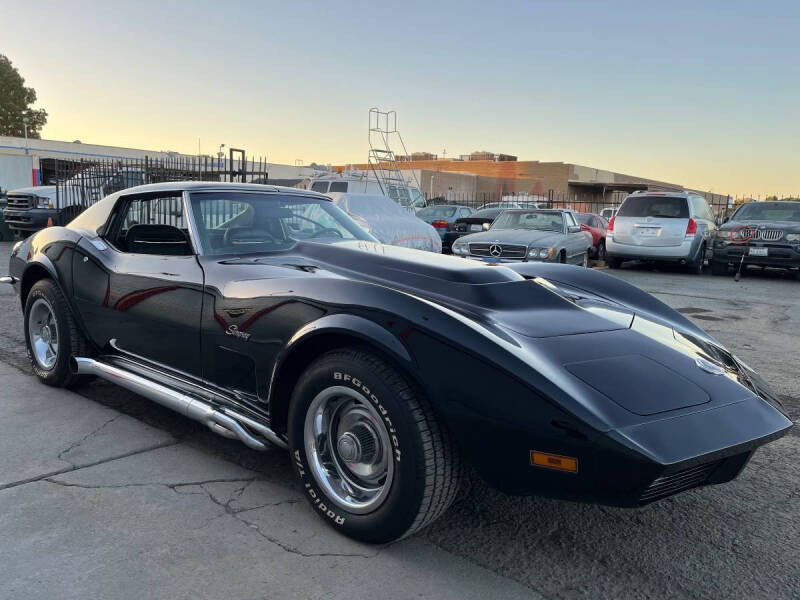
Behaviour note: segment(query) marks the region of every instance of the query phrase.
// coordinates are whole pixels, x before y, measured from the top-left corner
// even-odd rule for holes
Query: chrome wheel
[[[48,301],[43,298],[38,298],[31,307],[28,319],[28,330],[30,347],[33,357],[40,368],[51,371],[57,361],[59,343],[57,323],[54,312]]]
[[[304,426],[304,444],[311,471],[317,483],[331,500],[340,507],[352,513],[363,514],[371,512],[378,508],[390,491],[394,472],[391,441],[383,421],[372,402],[355,390],[341,386],[333,386],[322,391],[312,401],[306,414]]]

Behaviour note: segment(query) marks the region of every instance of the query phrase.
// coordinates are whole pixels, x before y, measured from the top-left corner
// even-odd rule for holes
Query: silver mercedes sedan
[[[583,231],[570,212],[565,210],[529,209],[511,209],[500,214],[488,230],[460,237],[452,246],[453,255],[491,262],[548,261],[575,264],[588,266],[588,254],[592,244],[591,234]]]

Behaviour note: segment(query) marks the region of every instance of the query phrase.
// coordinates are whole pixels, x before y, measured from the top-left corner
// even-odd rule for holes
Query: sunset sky
[[[400,129],[410,151],[447,152],[448,156],[484,150],[514,154],[524,160],[563,161],[638,175],[731,195],[800,195],[800,2],[672,2],[643,7],[641,2],[189,2],[31,2],[0,0],[1,48],[39,95],[38,105],[50,112],[43,138],[193,153],[214,153],[221,142],[277,162],[362,163],[367,155],[367,110],[372,106],[397,110]]]

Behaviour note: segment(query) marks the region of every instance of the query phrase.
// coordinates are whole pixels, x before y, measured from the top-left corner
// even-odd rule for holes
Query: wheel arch
[[[52,279],[54,283],[60,287],[59,277],[52,265],[40,260],[36,260],[29,263],[26,267],[21,278],[20,285],[20,299],[22,310],[24,311],[25,306],[28,295],[34,284],[43,279]]]
[[[268,402],[271,428],[280,434],[286,431],[289,407],[292,392],[297,381],[309,364],[317,357],[333,349],[357,346],[368,349],[389,362],[414,381],[420,388],[424,389],[414,367],[416,363],[405,345],[389,331],[372,321],[359,316],[342,314],[327,316],[306,325],[293,336],[276,361],[270,380]]]

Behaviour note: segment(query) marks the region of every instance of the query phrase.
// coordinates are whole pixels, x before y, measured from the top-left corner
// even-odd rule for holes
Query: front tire
[[[606,254],[605,241],[601,239],[598,243],[596,254],[596,259],[599,261],[606,261]]]
[[[83,383],[91,377],[78,376],[71,372],[68,359],[73,355],[80,356],[87,356],[87,344],[75,321],[65,298],[59,287],[51,279],[42,279],[34,284],[26,299],[24,314],[26,348],[35,375],[45,384],[56,387],[69,387]]]
[[[323,520],[340,532],[356,540],[372,543],[384,543],[403,538],[426,526],[444,513],[454,499],[460,485],[461,469],[458,451],[446,428],[437,421],[430,406],[416,385],[382,358],[367,350],[348,348],[328,352],[310,365],[300,378],[292,395],[288,423],[289,444],[295,470],[309,502]]]

